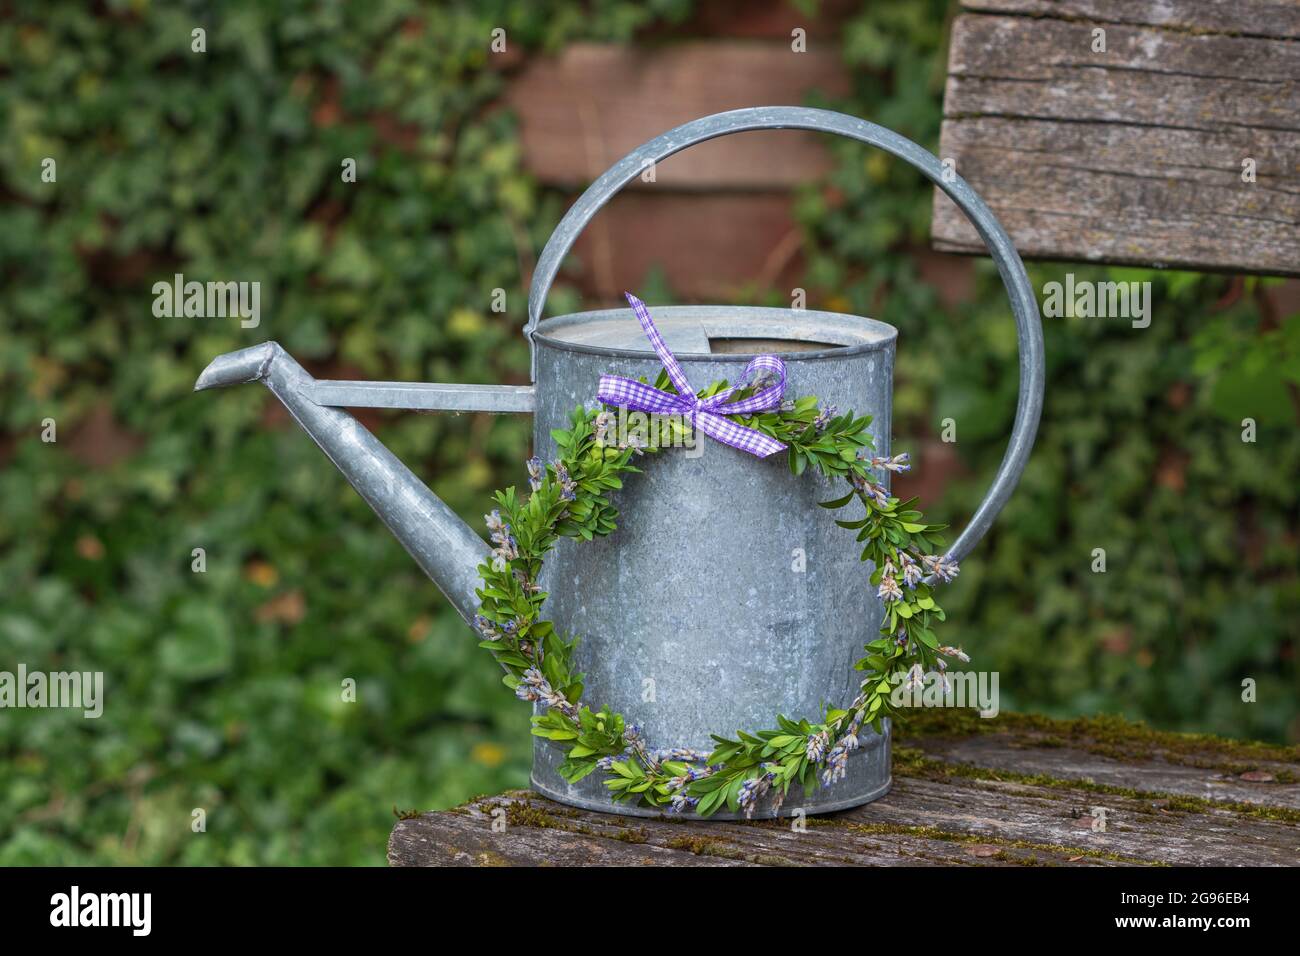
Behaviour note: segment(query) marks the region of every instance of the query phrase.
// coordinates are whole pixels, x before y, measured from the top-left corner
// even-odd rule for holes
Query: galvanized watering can
[[[587,674],[585,700],[636,717],[655,746],[711,749],[710,734],[767,726],[775,713],[814,717],[823,701],[842,706],[858,691],[852,663],[880,626],[883,613],[850,538],[818,504],[829,489],[807,475],[794,478],[781,455],[766,461],[701,438],[706,446],[698,457],[671,450],[646,462],[645,473],[614,496],[622,516],[615,535],[579,545],[564,539],[547,562],[543,585],[550,595],[544,613],[561,633],[582,635],[575,668]],[[959,561],[984,534],[1013,491],[1030,451],[1039,420],[1044,376],[1042,333],[1034,293],[1011,241],[985,204],[934,156],[888,129],[842,114],[802,107],[739,109],[690,122],[643,144],[598,178],[569,210],[544,248],[532,281],[525,334],[531,349],[532,386],[317,381],[273,341],[217,357],[199,377],[196,390],[260,380],[281,400],[468,622],[477,611],[478,568],[488,545],[342,407],[533,413],[535,455],[555,457],[551,429],[567,427],[570,410],[593,398],[602,373],[654,379],[661,367],[628,308],[542,318],[545,299],[565,255],[595,213],[648,165],[715,136],[779,128],[832,132],[882,149],[917,167],[963,210],[982,235],[1006,285],[1019,336],[1020,398],[1008,449],[990,489],[949,553]],[[660,330],[697,388],[717,379],[735,380],[754,353],[778,353],[787,364],[787,396],[816,395],[825,403],[870,416],[877,453],[889,454],[895,328],[869,318],[808,310],[711,306],[659,307],[653,311]],[[843,781],[810,794],[791,793],[785,811],[823,812],[865,803],[886,793],[890,784],[889,729],[882,736],[866,730]],[[613,803],[596,773],[571,786],[557,772],[562,749],[537,739],[531,785],[554,800],[587,808],[649,815],[657,812]]]

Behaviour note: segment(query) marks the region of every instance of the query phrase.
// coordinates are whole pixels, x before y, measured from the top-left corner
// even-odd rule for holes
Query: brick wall
[[[716,112],[757,105],[806,105],[810,95],[840,96],[847,91],[850,78],[841,63],[836,28],[845,4],[825,4],[818,18],[808,18],[782,2],[712,3],[693,22],[627,46],[582,44],[570,46],[556,56],[532,59],[518,67],[505,102],[519,115],[526,166],[539,180],[577,195],[593,178],[641,143],[681,123]],[[792,187],[828,172],[832,161],[824,141],[815,134],[776,130],[732,136],[697,146],[658,165],[653,184],[637,180],[603,210],[574,247],[584,266],[578,283],[593,304],[615,302],[622,290],[641,287],[649,270],[658,265],[681,300],[723,302],[743,291],[778,289],[785,295],[800,281],[799,233],[791,215]],[[806,52],[793,52],[790,32],[798,26],[806,31]]]

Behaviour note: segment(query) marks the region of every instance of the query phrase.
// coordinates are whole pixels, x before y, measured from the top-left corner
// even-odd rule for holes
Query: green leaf
[[[558,771],[565,780],[570,783],[575,783],[586,777],[596,769],[596,761],[565,761],[559,766]]]
[[[712,815],[722,803],[726,796],[728,789],[724,786],[720,786],[700,799],[700,801],[696,808],[696,812],[702,817],[707,817]]]
[[[828,501],[819,502],[819,506],[826,509],[831,510],[840,508],[848,504],[855,496],[855,492],[851,491],[842,497]]]

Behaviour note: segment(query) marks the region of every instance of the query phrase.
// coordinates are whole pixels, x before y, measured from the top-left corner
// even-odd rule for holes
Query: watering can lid
[[[867,351],[890,346],[898,332],[883,322],[850,315],[812,310],[754,307],[685,305],[652,307],[656,325],[674,355],[750,355],[762,353],[798,353],[806,357],[813,353],[832,351],[845,356],[846,350]],[[620,308],[565,315],[542,321],[538,327],[537,340],[562,347],[653,354],[649,343],[630,309]]]

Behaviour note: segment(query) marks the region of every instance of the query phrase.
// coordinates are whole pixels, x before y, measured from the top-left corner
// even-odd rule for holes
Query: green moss
[[[920,771],[930,764],[937,762],[926,756],[925,752],[918,748],[898,746],[893,746],[891,756],[893,774],[905,773],[909,771]]]
[[[588,827],[571,822],[573,817],[577,816],[577,812],[572,809],[549,804],[544,808],[526,800],[515,799],[505,804],[507,825],[558,830],[595,835],[595,831]],[[493,807],[501,806],[501,803],[492,803]]]
[[[701,855],[721,841],[704,836],[693,835],[673,838],[665,844],[666,848],[687,851],[697,855]]]
[[[527,827],[561,829],[573,832],[584,832],[583,828],[566,822],[580,816],[576,809],[545,801],[545,807],[535,803],[536,795],[526,790],[507,790],[499,796],[480,796],[456,808],[452,812],[464,813],[474,809],[490,814],[494,809],[505,808],[507,824]]]
[[[1163,809],[1175,812],[1196,813],[1205,812],[1207,802],[1212,806],[1217,805],[1212,801],[1206,801],[1193,797],[1172,795],[1160,801]]]
[[[1112,852],[1080,847],[1020,840],[1011,840],[981,835],[951,832],[931,826],[825,820],[820,821],[821,825],[839,826],[855,832],[879,835],[903,835],[969,845],[989,845],[1009,849],[1020,849],[1066,856],[1078,856],[1144,866],[1165,866],[1169,864],[1135,858]],[[990,858],[1002,859],[1017,863],[1026,864],[1026,860],[1004,854]]]
[[[1113,715],[1060,719],[1040,715],[1003,712],[995,718],[983,719],[974,710],[953,708],[927,708],[911,711],[896,726],[899,740],[928,736],[970,736],[989,733],[1021,734],[1019,744],[1042,747],[1069,747],[1124,761],[1160,759],[1173,763],[1237,775],[1260,767],[1260,763],[1300,763],[1300,746],[1283,746],[1253,741],[1232,740],[1207,734],[1179,733],[1152,729],[1144,723]],[[1300,783],[1300,777],[1290,770],[1270,767],[1278,783]]]
[[[720,839],[701,835],[691,835],[671,839],[664,845],[670,849],[683,850],[697,855],[757,862],[762,858],[787,862],[782,858],[759,854],[750,857],[740,848]]]
[[[1044,774],[1029,774],[1007,769],[990,769],[932,759],[916,748],[895,747],[893,771],[896,775],[923,777],[932,779],[957,778],[998,781],[1058,789],[1077,790],[1128,798],[1141,802],[1135,812],[1155,812],[1149,805],[1152,800],[1162,801],[1162,808],[1185,813],[1203,813],[1222,810],[1276,822],[1300,823],[1300,810],[1235,801],[1214,800],[1175,794],[1164,791],[1144,790],[1097,783],[1088,780],[1060,778]]]
[[[513,801],[506,804],[506,821],[509,826],[518,826],[534,828],[543,828],[566,829],[561,821],[542,810],[523,802]]]
[[[527,801],[518,800],[505,804],[507,825],[558,830],[638,845],[650,843],[649,835],[644,827],[624,828],[611,833],[560,818],[559,813],[549,811]],[[745,860],[766,865],[790,865],[790,860],[770,854],[748,855],[740,848],[720,839],[700,834],[691,834],[671,839],[664,845],[670,849],[683,850],[699,855]],[[571,811],[568,816],[577,815]]]

